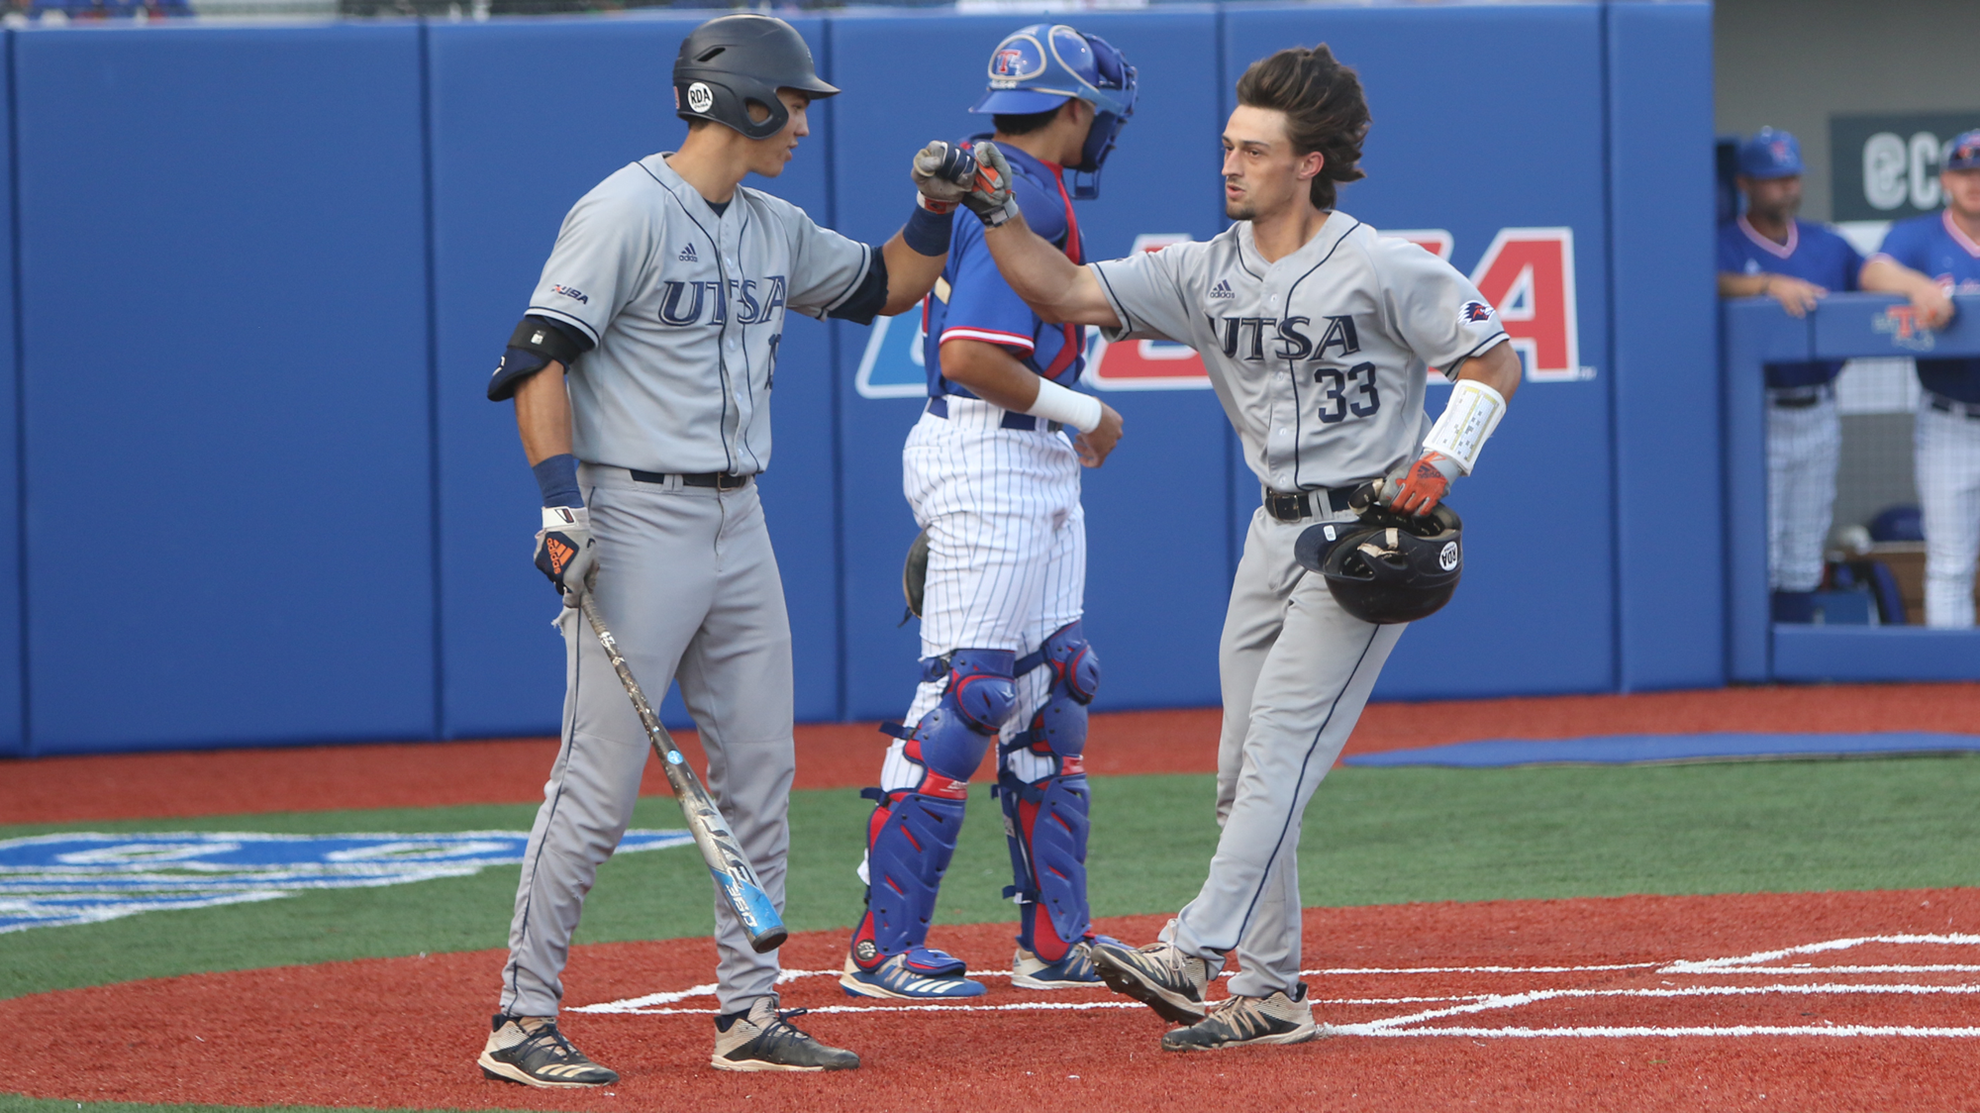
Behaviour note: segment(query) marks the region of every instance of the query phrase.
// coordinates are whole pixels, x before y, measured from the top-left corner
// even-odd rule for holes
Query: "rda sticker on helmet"
[[[1439,565],[1445,571],[1453,571],[1459,564],[1459,550],[1457,541],[1450,541],[1445,544],[1439,554]]]
[[[707,112],[713,104],[714,98],[709,86],[701,82],[694,82],[688,88],[687,93],[688,105],[691,110],[698,113]]]

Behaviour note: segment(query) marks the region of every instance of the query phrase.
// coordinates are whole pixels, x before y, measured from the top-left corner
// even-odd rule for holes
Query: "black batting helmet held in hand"
[[[1379,624],[1405,623],[1425,618],[1442,608],[1454,594],[1462,573],[1462,523],[1455,511],[1443,504],[1422,517],[1396,512],[1379,505],[1368,505],[1357,522],[1320,524],[1308,528],[1295,543],[1295,558],[1301,565],[1322,575],[1341,608],[1362,621]]]
[[[751,139],[768,139],[782,130],[790,118],[776,90],[787,87],[820,99],[841,91],[817,77],[810,49],[796,29],[779,18],[755,14],[740,14],[714,18],[695,29],[682,43],[673,71],[677,115],[686,120],[704,119],[723,124]],[[752,121],[749,105],[758,104],[769,114],[762,121]]]

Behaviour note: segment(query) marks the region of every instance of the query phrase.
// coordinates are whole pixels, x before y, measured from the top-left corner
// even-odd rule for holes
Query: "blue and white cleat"
[[[904,953],[888,957],[873,970],[865,970],[850,954],[839,981],[848,996],[918,1000],[971,998],[984,995],[987,989],[982,983],[963,977],[967,967],[962,961],[944,953],[923,947],[916,947]]]
[[[1081,942],[1072,945],[1061,959],[1050,963],[1022,946],[1017,947],[1012,964],[1012,985],[1017,988],[1040,990],[1100,987],[1103,983],[1092,963],[1088,944]]]

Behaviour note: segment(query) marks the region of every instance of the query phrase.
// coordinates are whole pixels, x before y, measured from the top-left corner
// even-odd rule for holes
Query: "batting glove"
[[[1011,193],[1012,172],[1007,160],[994,143],[982,140],[975,145],[973,156],[976,166],[970,190],[959,199],[990,228],[999,227],[1013,217],[1021,215],[1019,207]]]
[[[976,171],[975,159],[963,146],[934,140],[917,153],[913,160],[912,177],[920,196],[922,207],[939,214],[953,212],[969,189]]]
[[[1462,473],[1456,461],[1435,450],[1426,452],[1398,478],[1385,478],[1382,487],[1382,502],[1395,510],[1418,516],[1428,515],[1448,493],[1452,481]]]
[[[543,528],[536,533],[534,563],[560,593],[566,607],[578,607],[588,586],[588,578],[595,562],[595,540],[590,532],[588,509],[581,507],[544,507],[543,512]]]

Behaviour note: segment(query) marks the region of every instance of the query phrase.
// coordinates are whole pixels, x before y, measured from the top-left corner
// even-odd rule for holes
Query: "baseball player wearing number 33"
[[[1461,274],[1420,247],[1389,239],[1335,207],[1336,184],[1365,176],[1356,166],[1370,117],[1358,78],[1324,47],[1284,50],[1252,65],[1237,84],[1237,104],[1223,133],[1226,210],[1237,223],[1213,239],[1081,267],[1034,234],[1008,195],[1006,159],[991,143],[975,146],[976,172],[963,184],[918,171],[917,184],[936,201],[958,199],[984,220],[989,249],[1010,286],[1045,320],[1098,325],[1113,337],[1173,340],[1197,349],[1262,488],[1233,585],[1219,651],[1223,710],[1217,800],[1222,833],[1200,892],[1148,947],[1096,944],[1092,961],[1107,984],[1182,1026],[1163,1035],[1163,1049],[1190,1050],[1307,1040],[1318,1033],[1300,971],[1301,918],[1296,853],[1303,809],[1342,748],[1404,626],[1398,615],[1421,616],[1448,596],[1459,561],[1454,514],[1439,505],[1454,478],[1471,472],[1522,373],[1495,312]],[[1371,599],[1421,573],[1436,578],[1441,557],[1441,593],[1426,607],[1369,606]],[[1449,403],[1432,428],[1423,408],[1428,367],[1455,381]],[[1223,1001],[1206,1001],[1210,980],[1234,956],[1239,968]],[[1315,575],[1313,543],[1342,537]],[[1438,536],[1424,567],[1420,533]],[[1354,530],[1372,518],[1384,528]]]
[[[491,400],[513,398],[526,455],[541,485],[544,509],[535,562],[563,595],[568,679],[561,747],[530,835],[514,908],[498,1011],[479,1063],[488,1076],[543,1087],[611,1085],[619,1076],[580,1053],[556,1028],[562,971],[587,891],[629,824],[650,744],[603,648],[577,609],[587,591],[637,678],[657,694],[677,677],[709,760],[706,784],[780,914],[789,841],[788,800],[794,769],[791,637],[782,588],[755,481],[770,459],[769,408],[785,312],[867,321],[913,307],[933,285],[945,261],[953,216],[918,203],[904,230],[876,249],[818,226],[798,207],[739,184],[747,173],[778,177],[807,132],[808,104],[839,91],[816,76],[808,45],[790,25],[765,15],[733,15],[705,22],[684,40],[673,71],[677,113],[690,127],[679,151],[650,155],[615,172],[572,207],[488,391]],[[715,899],[718,1015],[711,1066],[738,1071],[838,1070],[859,1066],[858,1055],[817,1042],[778,1010],[776,954],[756,954],[730,903]]]

